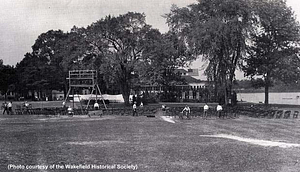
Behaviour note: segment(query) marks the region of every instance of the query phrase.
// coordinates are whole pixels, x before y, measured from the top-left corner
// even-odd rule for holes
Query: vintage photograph
[[[0,172],[127,172],[132,171],[155,172],[300,172],[300,6],[298,0],[97,0],[0,0],[0,140]]]

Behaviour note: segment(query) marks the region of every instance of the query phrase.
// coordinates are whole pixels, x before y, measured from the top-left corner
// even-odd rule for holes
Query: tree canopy
[[[287,7],[286,1],[280,0],[264,1],[266,0],[257,0],[255,3],[254,14],[257,19],[254,26],[256,31],[251,34],[251,42],[248,53],[249,55],[245,60],[244,72],[246,76],[255,77],[262,77],[264,82],[261,82],[261,86],[265,87],[265,104],[268,104],[268,91],[273,80],[279,80],[288,83],[294,83],[298,80],[300,72],[299,68],[300,64],[299,56],[298,56],[300,36],[300,28],[299,24],[296,20],[291,8]]]
[[[17,79],[16,75],[16,71],[14,67],[9,65],[4,65],[2,60],[0,58],[0,92],[2,95],[6,95],[7,92],[11,91],[15,91],[15,86]]]
[[[24,87],[28,90],[38,89],[43,90],[67,90],[66,78],[70,69],[93,69],[99,71],[99,82],[106,91],[112,90],[122,93],[125,103],[129,103],[130,90],[140,85],[147,84],[169,87],[181,82],[180,77],[173,72],[177,68],[186,66],[191,60],[202,58],[207,65],[205,72],[207,79],[212,82],[216,97],[225,98],[226,105],[230,98],[236,70],[241,69],[245,72],[245,76],[254,79],[259,76],[258,84],[265,86],[266,98],[268,104],[268,89],[276,79],[286,83],[293,82],[298,82],[300,72],[299,49],[299,24],[296,20],[292,10],[286,4],[285,0],[198,0],[198,2],[182,8],[173,5],[170,12],[165,15],[169,28],[169,32],[162,34],[146,22],[145,14],[130,12],[115,17],[109,15],[91,24],[85,28],[79,28],[75,26],[68,32],[50,30],[40,35],[32,47],[32,52],[26,54],[24,59],[16,65],[16,69],[20,85],[19,90]],[[0,89],[6,89],[7,85]]]
[[[209,62],[206,72],[210,79],[215,82],[216,89],[219,85],[222,90],[227,104],[229,98],[229,94],[231,91],[232,83],[235,77],[235,71],[246,50],[246,42],[249,36],[251,29],[252,18],[251,11],[251,4],[244,0],[239,1],[233,0],[199,0],[197,4],[192,4],[187,7],[180,8],[173,6],[170,13],[166,15],[170,29],[179,35],[179,37],[185,41],[187,47],[193,52],[196,57],[201,56],[204,60]]]
[[[51,30],[39,36],[32,47],[33,51],[25,55],[25,57],[17,66],[19,73],[20,82],[30,90],[34,88],[43,89],[67,90],[67,84],[66,79],[69,70],[76,69],[93,69],[99,71],[99,84],[106,88],[105,90],[119,90],[122,94],[126,104],[129,104],[129,95],[131,89],[141,84],[155,83],[168,85],[178,79],[173,73],[175,68],[179,66],[183,66],[191,57],[182,40],[178,39],[177,35],[169,33],[163,35],[156,29],[147,24],[145,20],[145,15],[140,13],[129,12],[115,17],[110,15],[93,23],[86,28],[73,27],[70,32],[65,33],[60,30],[55,31]]]

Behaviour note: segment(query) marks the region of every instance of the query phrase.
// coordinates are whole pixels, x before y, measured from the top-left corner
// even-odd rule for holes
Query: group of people
[[[3,116],[6,112],[7,115],[13,114],[12,109],[12,102],[11,101],[9,102],[5,102],[2,104],[3,112]]]
[[[64,100],[62,103],[63,110],[64,108],[69,116],[73,116],[74,114],[74,109],[70,106],[66,106],[66,102]],[[93,106],[94,110],[100,110],[100,106],[98,102],[96,101]]]
[[[134,102],[132,107],[133,111],[133,116],[138,116],[137,109],[137,104],[138,103]],[[143,102],[141,102],[140,105],[141,109],[143,106]]]
[[[184,114],[186,115],[188,119],[190,119],[191,111],[190,107],[187,104],[182,111],[181,114],[180,118],[181,117],[182,119]],[[218,117],[221,118],[223,115],[223,119],[225,115],[224,114],[223,109],[221,105],[222,104],[218,104],[216,108]],[[206,103],[203,108],[204,112],[203,119],[207,119],[209,108],[209,107]]]

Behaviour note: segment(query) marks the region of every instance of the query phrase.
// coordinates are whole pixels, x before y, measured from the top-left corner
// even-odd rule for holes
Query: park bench
[[[293,118],[298,118],[299,111],[294,111]]]
[[[269,110],[268,117],[270,119],[275,117],[277,111],[275,110]]]
[[[270,112],[269,110],[261,110],[260,115],[259,117],[263,118],[267,118]]]
[[[290,118],[291,112],[292,111],[288,110],[284,112],[284,114],[283,118],[288,119],[286,118]]]
[[[152,106],[146,107],[144,105],[142,113],[141,114],[141,115],[149,117],[155,117],[155,113],[156,114],[158,110],[157,107]],[[166,109],[166,115],[168,113]],[[138,112],[139,114],[139,109]]]
[[[212,117],[217,118],[218,118],[218,114],[216,108],[210,107],[207,112],[207,117],[205,118],[214,118]],[[204,115],[203,116],[204,118]]]
[[[280,118],[281,118],[283,114],[283,110],[278,110],[276,113],[275,118],[279,119]]]
[[[191,107],[191,116],[197,117],[201,117],[203,114],[203,110],[204,112],[203,107]]]
[[[112,115],[121,115],[121,114],[123,111],[123,109],[118,108],[114,108],[112,113],[114,114]]]
[[[23,114],[22,109],[17,109],[16,107],[15,112],[15,114],[18,115],[22,115]]]
[[[16,105],[15,111],[14,109],[16,115],[23,115],[23,110],[21,105]]]
[[[88,110],[84,109],[73,109],[74,116],[75,115],[87,115],[88,114]]]
[[[92,110],[88,111],[88,115],[90,118],[93,114],[93,116],[98,116],[102,117],[104,115],[104,111],[101,109],[99,110]]]
[[[174,116],[176,119],[176,116],[180,117],[180,114],[182,110],[184,107],[172,107],[172,115],[170,116]]]
[[[131,109],[127,108],[114,108],[111,112],[111,114],[116,115],[128,115],[132,113],[132,109],[130,108]]]
[[[239,117],[239,113],[240,113],[238,109],[235,107],[231,107],[230,110],[230,114],[232,118],[238,118]]]

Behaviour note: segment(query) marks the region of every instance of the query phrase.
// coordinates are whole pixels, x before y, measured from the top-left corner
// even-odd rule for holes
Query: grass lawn
[[[194,172],[207,171],[223,171],[228,172],[239,171],[243,172],[270,171],[300,171],[300,147],[291,147],[287,148],[256,145],[246,142],[225,138],[202,136],[207,135],[224,134],[246,138],[300,144],[300,119],[269,119],[253,118],[242,116],[236,119],[214,119],[204,120],[200,118],[192,118],[192,120],[185,120],[173,119],[175,123],[165,122],[158,113],[155,118],[124,116],[103,116],[102,118],[94,116],[90,118],[86,116],[60,117],[0,115],[0,171],[102,171],[134,171],[157,172],[167,171],[174,172],[179,171]],[[8,169],[9,164],[14,165],[49,165],[48,170],[18,170]],[[85,165],[72,170],[62,169],[57,169],[58,167],[65,168],[67,164]],[[54,170],[49,169],[51,164],[57,165]],[[91,169],[92,167],[101,169]],[[121,167],[125,169],[116,169]]]

